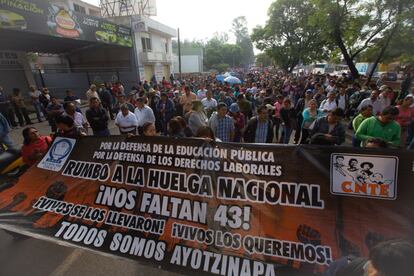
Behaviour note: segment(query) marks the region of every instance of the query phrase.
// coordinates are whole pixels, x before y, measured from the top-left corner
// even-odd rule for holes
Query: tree
[[[228,43],[228,36],[222,33],[220,34],[216,33],[205,45],[204,50],[204,63],[207,69],[215,69],[219,71],[225,71],[229,67],[240,66],[242,59],[242,50],[240,46]]]
[[[354,63],[358,56],[372,47],[381,39],[391,41],[392,37],[398,30],[401,15],[412,0],[367,0],[363,1],[353,0],[312,0],[317,9],[312,18],[312,22],[318,26],[323,30],[323,37],[329,42],[331,46],[339,48],[345,61],[354,77],[358,79],[359,75]],[[385,51],[390,43],[384,43],[385,48],[380,53]]]
[[[263,27],[260,26],[255,28],[251,37],[252,41],[255,42],[258,49],[262,50],[273,59],[275,63],[288,72],[292,72],[295,66],[301,62],[306,63],[327,58],[328,50],[326,43],[322,36],[319,26],[310,23],[310,19],[312,15],[316,13],[315,7],[310,0],[278,0],[270,6],[268,13],[269,17],[267,24]]]
[[[252,63],[253,63],[254,59],[253,45],[248,32],[247,21],[245,17],[244,16],[240,16],[240,17],[235,18],[232,23],[232,31],[234,34],[236,38],[236,44],[241,47],[242,51],[242,59],[241,64],[246,67]]]
[[[267,67],[273,65],[273,61],[271,57],[265,53],[261,53],[256,55],[256,66],[262,66]]]

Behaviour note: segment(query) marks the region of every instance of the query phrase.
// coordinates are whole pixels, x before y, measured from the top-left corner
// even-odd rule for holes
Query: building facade
[[[59,4],[64,7],[68,10],[73,10],[80,13],[93,16],[100,17],[101,17],[101,11],[99,7],[90,4],[80,0],[52,0],[51,3],[58,4]]]

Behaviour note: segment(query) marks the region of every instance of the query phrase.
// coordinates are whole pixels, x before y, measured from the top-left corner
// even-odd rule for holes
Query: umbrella
[[[233,85],[234,84],[241,84],[240,78],[239,80],[237,77],[230,76],[226,78],[225,77],[224,81]]]
[[[225,76],[221,75],[217,75],[216,78],[216,80],[220,82],[224,82]]]

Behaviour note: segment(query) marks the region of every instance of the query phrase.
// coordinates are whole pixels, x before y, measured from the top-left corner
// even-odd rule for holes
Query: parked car
[[[395,72],[386,72],[382,74],[381,75],[381,76],[385,74],[386,75],[385,80],[388,81],[397,81],[398,77],[398,74]]]

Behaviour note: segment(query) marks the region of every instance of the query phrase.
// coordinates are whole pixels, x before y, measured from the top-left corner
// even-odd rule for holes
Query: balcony
[[[172,59],[171,55],[167,55],[166,53],[162,52],[140,52],[139,55],[139,59],[141,63],[172,63]]]

